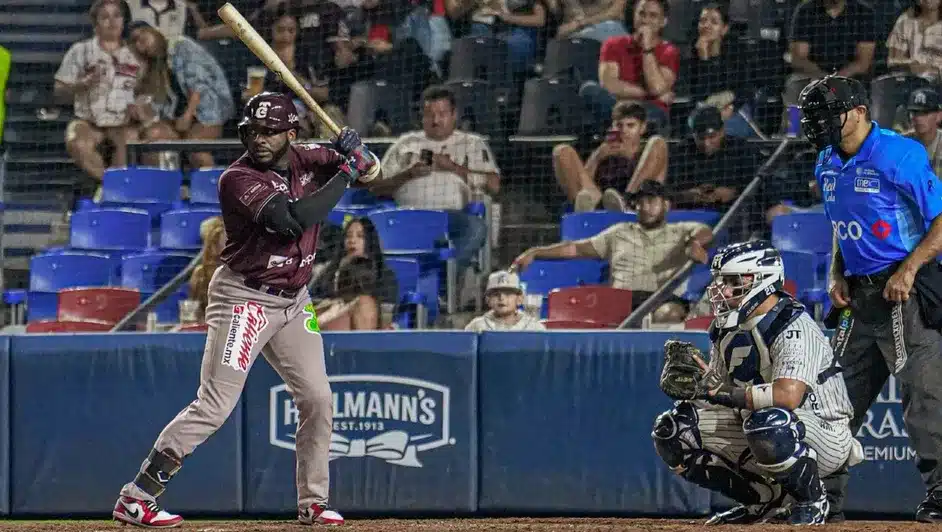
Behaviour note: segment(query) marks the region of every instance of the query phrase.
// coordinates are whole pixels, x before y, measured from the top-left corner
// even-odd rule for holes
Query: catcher
[[[732,244],[719,250],[711,265],[713,279],[708,293],[715,318],[709,332],[712,345],[710,361],[704,361],[698,349],[689,343],[672,340],[665,343],[665,360],[659,387],[676,402],[674,409],[657,416],[652,434],[657,453],[673,471],[692,483],[722,493],[740,505],[711,517],[706,524],[746,524],[778,520],[797,525],[824,524],[830,507],[821,478],[841,467],[854,465],[863,459],[863,449],[848,427],[853,411],[841,373],[826,337],[801,304],[783,291],[784,269],[780,253],[766,241]]]

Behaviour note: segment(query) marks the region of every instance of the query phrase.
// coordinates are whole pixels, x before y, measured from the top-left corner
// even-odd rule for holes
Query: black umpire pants
[[[942,333],[926,326],[920,311],[920,303],[914,291],[905,303],[890,303],[881,295],[891,272],[882,272],[875,275],[848,277],[851,301],[849,307],[842,310],[832,341],[835,356],[843,368],[843,375],[854,410],[851,428],[855,436],[866,418],[866,414],[892,372],[900,383],[904,423],[917,458],[916,465],[929,492],[942,488],[942,345]],[[832,502],[832,512],[841,512],[847,485],[847,469],[825,480]]]

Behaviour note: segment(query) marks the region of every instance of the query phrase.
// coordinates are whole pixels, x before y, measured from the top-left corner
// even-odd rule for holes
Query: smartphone
[[[608,130],[606,134],[606,138],[605,136],[607,142],[621,142],[621,131],[616,129],[612,130]]]
[[[428,165],[432,165],[433,159],[433,152],[427,149],[423,149],[420,153],[420,159],[424,164]]]

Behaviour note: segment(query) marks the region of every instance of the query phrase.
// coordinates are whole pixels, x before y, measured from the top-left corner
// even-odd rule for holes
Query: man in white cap
[[[489,276],[485,294],[486,301],[490,310],[481,316],[474,319],[465,327],[466,331],[479,332],[493,330],[522,331],[543,331],[546,327],[536,318],[518,309],[523,303],[523,294],[518,275],[507,271],[501,270],[493,273]]]

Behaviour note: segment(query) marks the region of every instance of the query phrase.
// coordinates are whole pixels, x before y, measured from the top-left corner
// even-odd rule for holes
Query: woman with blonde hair
[[[194,270],[190,277],[188,298],[198,302],[198,318],[200,322],[204,321],[205,312],[208,301],[208,286],[214,273],[221,263],[220,258],[226,243],[226,232],[221,216],[215,216],[203,221],[200,228],[200,233],[202,241],[202,261]]]
[[[140,94],[150,97],[151,103],[159,113],[146,122],[143,137],[147,140],[174,138],[193,139],[216,139],[221,137],[224,123],[235,115],[235,103],[223,70],[214,57],[196,41],[184,36],[168,39],[155,28],[143,21],[136,21],[129,26],[129,41],[131,49],[143,60],[148,62],[148,69],[140,84]],[[195,168],[213,166],[214,160],[209,152],[193,152],[189,156],[190,165]]]

